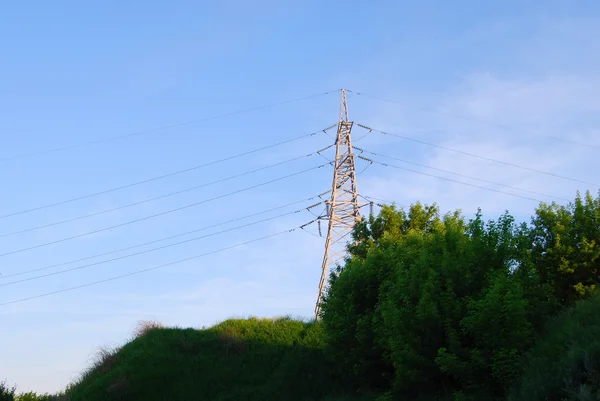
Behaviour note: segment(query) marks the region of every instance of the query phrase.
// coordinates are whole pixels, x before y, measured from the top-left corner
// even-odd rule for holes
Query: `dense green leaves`
[[[2,381],[1,383],[0,381],[0,401],[15,401],[16,386],[11,387],[7,385],[6,381]]]
[[[57,400],[58,397],[46,394],[39,395],[33,392],[23,393],[18,394],[16,385],[11,387],[7,386],[6,381],[2,381],[4,382],[0,382],[0,401],[50,401]]]
[[[567,206],[551,205],[542,205],[536,212],[531,229],[532,257],[537,273],[541,279],[546,296],[558,307],[562,305],[571,305],[574,301],[587,297],[596,289],[600,273],[600,197],[595,199],[588,193],[583,199],[578,195],[574,203]]]
[[[19,394],[15,400],[16,401],[53,401],[58,399],[59,398],[48,394],[39,395],[33,392],[29,392],[27,393],[23,393]]]
[[[543,332],[546,321],[558,311],[594,293],[599,280],[600,232],[600,201],[587,194],[584,200],[579,196],[568,206],[540,205],[530,224],[518,224],[507,212],[495,221],[484,222],[480,212],[468,223],[458,212],[441,216],[436,206],[413,205],[408,211],[385,207],[378,216],[357,225],[346,266],[331,277],[331,287],[323,307],[325,332],[332,357],[353,376],[360,389],[391,390],[394,398],[500,399],[522,374],[524,356]]]
[[[527,359],[525,371],[518,384],[510,394],[509,401],[533,401],[554,400],[577,401],[594,401],[600,399],[600,318],[600,297],[595,297],[590,300],[581,301],[574,307],[566,310],[549,323],[546,333],[535,346]]]

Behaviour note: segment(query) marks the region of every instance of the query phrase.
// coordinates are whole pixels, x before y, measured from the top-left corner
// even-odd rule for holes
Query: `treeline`
[[[381,399],[418,400],[600,400],[600,301],[595,295],[600,276],[600,197],[594,198],[588,193],[567,206],[540,204],[529,223],[518,224],[508,212],[495,221],[484,221],[480,210],[473,219],[467,220],[458,212],[441,216],[437,206],[413,205],[406,211],[386,206],[378,216],[367,219],[357,226],[346,264],[330,277],[330,288],[323,307],[323,323],[329,353],[340,368],[340,374],[350,376],[357,393],[378,392],[388,394]]]

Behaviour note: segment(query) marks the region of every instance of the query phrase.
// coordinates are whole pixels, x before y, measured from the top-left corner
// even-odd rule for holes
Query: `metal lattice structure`
[[[318,297],[315,308],[315,321],[320,318],[321,307],[326,291],[329,271],[337,266],[342,264],[346,255],[347,244],[356,223],[361,218],[356,179],[355,160],[352,148],[351,132],[353,123],[349,121],[346,97],[346,90],[342,89],[342,97],[340,109],[340,114],[335,145],[336,149],[331,197],[327,202],[327,211],[328,229],[326,238],[321,277],[319,284]]]

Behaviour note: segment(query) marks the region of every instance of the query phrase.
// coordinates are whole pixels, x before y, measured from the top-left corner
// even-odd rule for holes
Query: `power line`
[[[247,245],[253,243],[271,238],[295,231],[299,227],[296,227],[289,230],[281,231],[280,232],[262,237],[234,245],[198,255],[148,268],[116,276],[101,280],[63,289],[33,296],[19,299],[3,303],[0,304],[0,306],[5,306],[11,304],[22,302],[30,300],[49,296],[65,292],[87,287],[139,274],[147,272],[161,268],[178,264],[225,251]]]
[[[362,198],[369,202],[382,208],[386,205],[385,204],[391,205],[395,203],[396,202],[384,199],[371,196],[362,195],[358,195]],[[409,208],[412,206],[404,204],[398,205],[397,204],[394,206],[398,206],[401,208]],[[383,204],[381,203],[376,203],[372,201],[376,201],[383,202]]]
[[[439,145],[413,138],[397,134],[390,133],[372,128],[362,124],[356,123],[361,128],[387,135],[396,137],[418,143],[465,155],[484,160],[506,165],[517,168],[530,171],[541,174],[555,177],[570,181],[577,182],[598,187],[600,187],[600,184],[568,177],[549,172],[544,171],[523,166],[512,163],[499,160],[451,148]]]
[[[100,229],[53,241],[32,246],[0,254],[0,258],[6,256],[31,250],[75,239],[120,227],[157,217],[200,205],[212,201],[236,194],[252,189],[289,178],[323,167],[331,163],[326,163],[321,165],[304,170],[268,181],[239,190],[197,202],[173,209],[140,218]]]
[[[368,201],[374,200],[376,201],[383,202],[389,204],[395,203],[392,201],[386,200],[381,198],[373,197],[374,196],[359,195],[363,198]]]
[[[137,252],[130,254],[124,255],[110,259],[62,270],[55,272],[45,274],[27,278],[5,283],[0,283],[0,287],[7,286],[38,279],[79,270],[90,267],[112,262],[119,260],[126,259],[143,254],[169,248],[191,242],[196,241],[237,230],[247,227],[299,213],[306,209],[297,210],[270,217],[265,219],[256,221],[239,226],[201,236],[195,237],[174,243]]]
[[[415,109],[435,114],[444,115],[468,121],[490,125],[502,129],[525,133],[534,136],[538,136],[576,145],[591,148],[599,148],[600,146],[578,142],[569,139],[543,134],[537,133],[527,130],[484,120],[468,117],[434,109],[421,107],[412,107],[409,105],[396,101],[366,94],[361,92],[352,92],[361,96],[389,103],[396,104]]]
[[[319,238],[323,238],[322,237],[307,230],[302,227],[302,231],[306,233],[311,235],[312,236]]]
[[[75,144],[34,152],[3,158],[0,162],[5,162],[23,158],[35,156],[67,150],[81,147],[91,145],[142,135],[190,125],[215,119],[217,119],[250,112],[309,99],[325,95],[339,91],[339,89],[333,91],[323,92],[270,104],[235,111],[198,119],[185,122],[177,123],[148,129],[131,133]]]
[[[285,164],[312,156],[317,153],[316,152],[290,159],[270,165],[260,168],[207,183],[187,188],[177,191],[155,197],[132,203],[92,213],[68,219],[47,224],[4,234],[0,234],[0,238],[33,231],[83,219],[119,210],[157,200],[180,194],[201,188],[216,184],[240,177]]]
[[[216,227],[258,216],[264,214],[308,201],[315,200],[318,196],[303,199],[248,215],[236,218],[223,222],[207,226],[197,229],[142,243],[114,250],[77,259],[38,268],[0,276],[0,280],[35,272],[46,270],[88,260],[121,252],[177,238]],[[306,208],[308,210],[313,207],[323,203],[322,201],[317,203]]]
[[[528,200],[539,202],[544,202],[541,200],[524,196],[494,189],[481,186],[452,179],[418,171],[402,167],[389,164],[366,158],[362,156],[357,156],[357,157],[370,162],[376,163],[382,165],[386,167],[390,167],[411,172],[436,178],[469,186],[490,191],[504,194]]]
[[[483,179],[479,178],[434,167],[410,161],[392,156],[386,155],[379,153],[372,152],[358,147],[353,147],[361,152],[367,153],[373,155],[387,158],[422,167],[458,176],[474,180],[504,187],[534,194],[566,201],[571,201],[568,199],[551,195],[507,185]]]
[[[333,125],[326,128],[309,134],[300,136],[270,145],[248,151],[224,158],[210,162],[188,168],[157,176],[147,179],[128,184],[94,193],[49,204],[3,215],[0,215],[0,219],[14,216],[65,204],[113,192],[169,177],[188,172],[209,166],[227,161],[258,152],[310,137],[327,130],[328,130],[337,126]]]

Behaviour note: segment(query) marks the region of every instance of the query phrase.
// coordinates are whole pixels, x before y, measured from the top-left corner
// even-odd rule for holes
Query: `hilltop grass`
[[[201,330],[189,329],[167,328],[154,324],[141,328],[133,340],[121,348],[113,351],[104,350],[94,365],[84,373],[79,381],[71,386],[64,398],[75,401],[83,400],[90,401],[129,400],[133,401],[212,400],[216,401],[235,400],[357,400],[344,394],[344,389],[349,388],[326,357],[321,325],[293,320],[288,318],[272,319],[231,319],[211,328]]]

